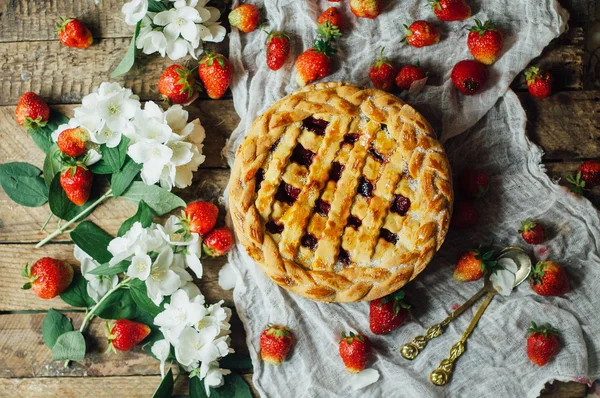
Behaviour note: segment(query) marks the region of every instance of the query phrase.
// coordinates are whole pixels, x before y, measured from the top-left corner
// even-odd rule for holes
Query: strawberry
[[[468,229],[474,227],[478,222],[478,213],[471,203],[466,201],[460,201],[454,203],[454,208],[450,226],[456,229]]]
[[[84,155],[87,150],[86,146],[89,139],[89,135],[86,130],[80,127],[77,127],[64,130],[59,134],[57,144],[60,151],[65,154],[72,157],[76,157]]]
[[[324,24],[328,21],[332,27],[335,26],[342,32],[345,28],[345,23],[344,18],[337,7],[330,7],[321,14],[317,20],[318,24]]]
[[[280,31],[270,32],[266,41],[266,62],[269,68],[274,71],[279,70],[284,64],[290,52],[290,40],[288,35]]]
[[[294,337],[292,331],[288,328],[284,326],[269,324],[260,337],[261,357],[264,362],[274,365],[280,365],[286,358],[294,342]]]
[[[493,250],[482,253],[478,250],[471,250],[463,253],[460,257],[455,268],[453,276],[456,281],[461,282],[469,282],[477,280],[481,278],[486,274],[489,274],[496,266],[498,262],[490,260],[494,254]]]
[[[204,253],[211,257],[221,256],[227,253],[233,246],[233,236],[231,230],[226,226],[214,229],[207,234],[204,238],[203,245],[203,249]]]
[[[459,180],[460,186],[463,192],[467,197],[472,198],[477,198],[481,197],[488,191],[490,184],[490,176],[486,171],[476,170],[470,168],[466,168],[460,173]]]
[[[187,205],[183,212],[181,219],[183,223],[188,229],[191,232],[197,233],[201,235],[204,235],[213,229],[216,224],[219,211],[217,206],[209,202],[197,201]]]
[[[129,351],[136,345],[144,340],[149,335],[151,331],[150,327],[142,323],[125,319],[120,319],[115,321],[112,328],[108,320],[106,324],[109,347],[107,351],[117,352],[114,350]]]
[[[397,72],[397,68],[392,64],[391,60],[383,56],[384,48],[381,49],[381,50],[379,59],[375,63],[371,65],[369,72],[369,77],[374,87],[381,90],[390,91],[394,83],[394,79]]]
[[[549,72],[541,70],[540,68],[531,66],[525,73],[526,80],[528,89],[531,94],[532,95],[539,98],[545,98],[549,96],[552,91],[553,81],[553,77]]]
[[[584,187],[590,188],[600,184],[600,162],[596,160],[589,160],[582,163],[578,168],[578,174],[580,174],[580,178],[584,183]]]
[[[529,277],[530,286],[536,293],[542,296],[561,296],[570,291],[569,281],[563,267],[558,263],[551,261],[540,261],[534,267]]]
[[[191,101],[196,93],[195,85],[191,71],[184,67],[179,65],[172,65],[163,72],[158,82],[158,89],[165,100],[169,102],[169,104],[185,104]]]
[[[355,16],[364,18],[375,19],[381,12],[383,7],[382,0],[350,0],[350,7],[352,12]]]
[[[355,334],[351,331],[348,336],[344,331],[342,334],[342,338],[339,344],[339,353],[343,361],[347,371],[351,373],[359,373],[364,369],[368,361],[371,351],[371,346],[368,338],[361,334]]]
[[[519,231],[524,239],[527,243],[535,245],[540,244],[544,241],[545,237],[544,229],[542,225],[537,223],[531,219],[527,219],[521,222],[521,227]]]
[[[78,164],[76,165],[69,166],[60,174],[60,184],[67,196],[69,200],[78,206],[81,206],[87,202],[91,193],[93,178],[93,173],[84,166]]]
[[[443,21],[458,21],[467,19],[471,14],[471,10],[469,6],[465,0],[427,0],[431,3],[433,11],[438,18]]]
[[[407,31],[406,35],[403,41],[407,41],[411,46],[418,48],[434,45],[440,41],[440,34],[438,29],[426,21],[420,20],[412,23],[410,26],[404,25]]]
[[[32,266],[26,265],[21,274],[30,281],[23,285],[22,289],[32,289],[41,299],[51,299],[61,294],[71,283],[73,276],[73,268],[66,262],[48,257],[44,257],[35,262]]]
[[[427,78],[427,74],[421,67],[418,61],[415,65],[407,65],[402,68],[397,75],[395,79],[396,85],[402,90],[408,91],[411,87],[414,82]]]
[[[487,21],[483,24],[480,20],[476,19],[475,20],[476,25],[469,29],[470,32],[467,38],[467,45],[471,53],[475,59],[487,65],[491,65],[497,60],[498,56],[502,49],[503,45],[503,36],[492,21]]]
[[[50,115],[50,110],[47,104],[40,96],[33,92],[26,92],[19,99],[15,112],[16,121],[19,125],[23,125],[27,128],[31,128],[44,127],[48,122]]]
[[[537,326],[535,322],[532,321],[532,326],[527,330],[530,334],[527,340],[527,353],[530,360],[535,364],[539,366],[543,366],[552,360],[558,352],[560,348],[560,343],[558,337],[558,330],[550,325],[548,324]]]
[[[232,80],[234,72],[233,66],[227,58],[220,54],[207,51],[199,63],[198,73],[201,80],[209,97],[213,99],[219,99],[224,95]]]
[[[456,88],[465,95],[473,95],[479,93],[483,88],[488,78],[489,73],[487,67],[479,61],[471,60],[464,60],[457,63],[452,70],[451,75],[452,80]]]
[[[242,4],[232,10],[229,14],[228,19],[231,25],[237,27],[241,31],[247,33],[251,32],[257,29],[260,24],[261,18],[261,13],[259,8],[254,5],[250,4]]]
[[[337,27],[332,26],[327,22],[319,27],[316,32],[322,37],[314,40],[315,46],[307,50],[298,57],[296,61],[296,82],[302,87],[317,80],[325,77],[330,73],[331,65],[331,56],[335,54],[336,50],[332,47],[331,40],[333,37],[341,35]]]
[[[61,17],[60,21],[56,23],[58,37],[62,44],[68,47],[79,48],[87,48],[91,46],[93,42],[93,38],[90,31],[80,20],[73,18],[67,18]]]
[[[405,297],[405,293],[401,290],[400,290],[385,297],[371,301],[369,318],[371,331],[376,334],[386,334],[396,329],[406,322],[410,317],[410,305],[404,301]]]

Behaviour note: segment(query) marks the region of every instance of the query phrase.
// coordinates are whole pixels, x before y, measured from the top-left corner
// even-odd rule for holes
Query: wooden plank
[[[559,3],[569,12],[571,20],[581,22],[587,22],[596,20],[597,16],[596,15],[597,9],[596,0],[559,0]]]
[[[528,119],[527,129],[529,138],[535,143],[542,147],[545,153],[544,160],[593,158],[600,157],[600,91],[559,92],[546,99],[538,99],[526,93],[518,93],[520,100],[527,113]]]
[[[72,377],[25,379],[0,379],[0,396],[9,397],[50,398],[50,397],[61,398],[91,397],[100,398],[132,398],[137,397],[144,398],[151,397],[160,382],[160,376],[130,376],[128,377],[90,377],[76,378]],[[188,379],[182,376],[176,383],[174,391],[175,395],[183,395],[188,393]],[[259,397],[258,392],[252,387],[252,374],[241,375],[251,388],[254,397]]]
[[[45,310],[51,307],[57,309],[66,310],[73,309],[59,298],[55,298],[51,300],[44,300],[39,298],[31,291],[22,290],[21,287],[26,280],[19,273],[26,263],[32,264],[40,258],[46,256],[61,259],[70,263],[78,272],[79,264],[73,255],[73,244],[49,244],[40,249],[35,249],[29,244],[5,244],[0,246],[0,258],[2,258],[2,266],[0,266],[0,311]],[[220,258],[202,260],[204,272],[203,278],[197,282],[201,291],[206,297],[208,302],[214,302],[224,299],[227,306],[233,307],[232,292],[222,290],[218,284],[218,273],[227,260],[224,256]]]
[[[585,384],[574,382],[557,382],[551,383],[547,383],[540,395],[540,398],[581,398],[586,397],[588,388]]]
[[[546,163],[545,165],[548,175],[561,185],[565,187],[568,191],[573,186],[567,182],[567,177],[576,173],[577,169],[581,162],[553,162],[551,163]],[[600,209],[600,185],[589,190],[585,190],[583,196],[590,200],[590,201],[595,207]]]

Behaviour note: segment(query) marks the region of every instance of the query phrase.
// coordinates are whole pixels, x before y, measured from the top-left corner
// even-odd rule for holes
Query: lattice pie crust
[[[345,83],[322,83],[300,89],[277,102],[255,121],[237,151],[230,182],[229,203],[234,226],[239,240],[267,276],[286,289],[314,300],[333,302],[347,302],[376,299],[397,290],[414,278],[424,269],[445,238],[451,215],[453,195],[450,167],[443,148],[428,122],[411,107],[395,96],[380,90],[363,88]]]

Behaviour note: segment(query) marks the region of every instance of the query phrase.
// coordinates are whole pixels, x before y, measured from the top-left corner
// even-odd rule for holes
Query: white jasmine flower
[[[218,279],[218,283],[221,288],[225,290],[229,290],[234,289],[241,277],[239,271],[232,264],[228,262],[223,266],[219,272]]]
[[[231,371],[219,368],[219,365],[217,361],[213,361],[209,363],[202,362],[199,375],[200,379],[204,381],[206,395],[210,397],[210,388],[216,388],[221,387],[224,383],[224,378],[223,376],[231,373]]]
[[[186,292],[186,293],[190,299],[194,299],[196,297],[201,295],[201,293],[197,285],[191,282],[189,282],[180,288],[180,289]],[[202,295],[203,299],[205,298]]]
[[[207,328],[213,329],[217,331],[217,336],[229,333],[230,329],[229,321],[231,317],[231,310],[226,307],[222,307],[223,302],[222,300],[219,302],[211,305],[207,308],[205,316],[199,321],[196,327],[200,330]]]
[[[101,265],[94,260],[85,252],[75,244],[74,251],[74,256],[80,263],[82,276],[88,281],[86,289],[89,296],[97,303],[107,292],[118,284],[118,275],[95,275],[89,272]]]
[[[155,342],[152,346],[151,349],[152,354],[160,361],[160,365],[161,377],[164,378],[165,374],[165,364],[168,357],[170,353],[170,345],[167,340],[163,339]]]
[[[129,26],[134,26],[145,16],[148,11],[148,0],[133,0],[123,5],[122,12],[125,16],[125,21]]]
[[[208,33],[202,29],[200,33],[202,41],[213,42],[219,42],[223,41],[226,35],[226,30],[218,21],[221,15],[219,10],[213,6],[204,8],[210,12],[210,18],[204,22],[203,21],[203,25],[208,31]]]
[[[124,260],[128,259],[136,253],[141,253],[160,252],[166,244],[155,224],[148,228],[143,228],[140,222],[136,222],[124,236],[115,238],[109,242],[108,250],[113,256],[109,263],[112,267]]]
[[[163,26],[163,32],[169,43],[176,41],[180,36],[189,42],[194,43],[199,41],[199,33],[196,24],[201,22],[210,18],[210,12],[204,12],[204,18],[201,16],[200,11],[192,7],[186,5],[185,2],[176,2],[174,8],[157,13],[153,19],[153,23],[159,26]]]
[[[146,142],[151,142],[166,143],[170,138],[173,133],[171,128],[165,120],[164,114],[161,108],[155,103],[150,101],[145,104],[144,110],[138,108],[133,124],[132,134],[128,136],[132,141],[133,144],[141,141]]]
[[[128,276],[137,278],[144,281],[149,277],[151,270],[152,265],[152,261],[150,256],[144,253],[142,254],[134,255],[128,268],[126,272]]]
[[[155,142],[139,142],[129,147],[128,154],[136,163],[143,164],[141,176],[145,184],[152,185],[159,182],[164,169],[169,163],[173,154],[172,149],[165,145]]]
[[[198,59],[194,49],[198,47],[200,43],[193,43],[186,40],[182,38],[178,38],[173,41],[169,42],[166,49],[167,55],[171,60],[177,60],[184,57],[189,53],[194,59]],[[198,25],[194,25],[196,30]]]
[[[96,163],[101,160],[102,156],[95,148],[89,148],[87,152],[84,161],[85,159],[85,164],[86,166],[90,166]]]
[[[139,35],[136,41],[136,48],[141,49],[144,54],[151,54],[157,52],[163,57],[165,57],[168,44],[167,40],[164,34],[158,30],[154,30],[150,29]]]
[[[199,331],[191,327],[185,327],[181,332],[178,339],[174,343],[176,358],[184,366],[190,366],[197,367],[198,362],[212,362],[219,358],[219,351],[213,343],[217,335],[215,328],[205,328]]]
[[[164,226],[159,227],[160,231],[167,242],[175,247],[175,256],[176,262],[180,260],[183,266],[191,268],[199,279],[203,272],[200,260],[202,249],[202,241],[197,233],[190,232],[181,224],[181,220],[175,216],[171,216],[166,222]]]
[[[172,294],[178,290],[181,284],[181,279],[170,267],[173,260],[173,253],[171,249],[167,247],[162,250],[154,262],[149,276],[146,280],[146,284],[148,296],[156,305],[160,305],[164,297]]]
[[[178,338],[185,326],[192,326],[198,323],[205,313],[204,300],[204,296],[197,296],[193,299],[190,299],[185,291],[180,289],[171,295],[171,299],[169,304],[165,304],[165,310],[157,315],[154,320],[154,324],[168,331],[169,340],[174,341]]]

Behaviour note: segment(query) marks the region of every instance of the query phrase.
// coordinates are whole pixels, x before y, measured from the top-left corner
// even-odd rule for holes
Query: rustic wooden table
[[[119,62],[129,43],[132,32],[121,16],[122,0],[101,0],[97,6],[93,1],[45,0],[0,0],[0,158],[0,162],[27,161],[42,168],[43,156],[26,133],[14,120],[14,109],[20,95],[26,91],[37,91],[56,109],[70,116],[82,97],[102,82],[110,80],[109,75]],[[107,396],[116,397],[150,397],[160,380],[158,363],[139,349],[114,355],[104,354],[106,342],[102,323],[97,320],[91,323],[88,346],[91,350],[83,363],[74,363],[68,368],[52,360],[50,350],[44,345],[40,330],[45,311],[50,307],[61,310],[71,309],[59,299],[45,301],[20,288],[23,282],[19,272],[25,263],[31,263],[43,256],[62,258],[76,264],[68,237],[64,236],[40,249],[34,249],[34,244],[46,235],[40,231],[49,213],[48,207],[28,208],[15,205],[0,191],[0,396],[59,397]],[[596,18],[595,0],[562,0],[563,5],[571,12],[570,30],[551,44],[535,62],[552,70],[557,78],[557,92],[549,99],[537,100],[527,94],[522,77],[513,84],[529,116],[528,131],[530,139],[545,149],[544,162],[550,175],[565,183],[565,177],[575,169],[581,159],[600,157],[600,92],[596,73],[588,67],[585,49],[585,32],[592,28]],[[195,185],[179,194],[187,201],[203,198],[215,198],[224,190],[230,172],[220,154],[226,140],[239,121],[230,98],[217,101],[201,99],[188,108],[194,117],[199,117],[207,132],[204,152],[208,157],[195,178]],[[153,56],[140,58],[134,70],[116,80],[135,91],[144,100],[159,100],[156,82],[162,70],[172,62]],[[95,44],[87,50],[76,50],[63,47],[56,38],[54,25],[60,16],[75,16],[85,21],[94,34]],[[122,221],[135,212],[135,205],[123,200],[113,200],[94,211],[90,219],[111,234],[115,234]],[[227,305],[233,307],[231,292],[224,292],[217,285],[217,275],[223,260],[205,262],[205,275],[199,285],[209,302],[225,298]],[[586,393],[586,385],[571,382],[549,385],[542,395],[558,397],[583,397]],[[232,343],[237,352],[247,353],[242,323],[234,315]],[[596,205],[600,205],[600,189],[586,194]],[[78,326],[83,313],[71,311],[66,313]],[[182,377],[176,386],[176,392],[185,393],[187,384]],[[250,382],[252,374],[249,369],[244,378]]]

